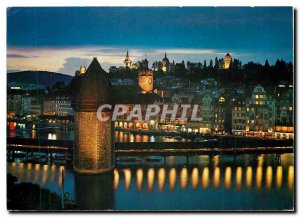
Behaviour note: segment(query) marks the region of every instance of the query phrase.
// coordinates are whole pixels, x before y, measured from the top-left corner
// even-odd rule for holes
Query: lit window
[[[258,103],[261,105],[263,105],[263,102],[261,101]]]
[[[289,110],[292,111],[293,109],[293,107],[289,107]]]
[[[263,95],[260,95],[260,98],[263,98]]]
[[[259,95],[256,95],[255,98],[258,99],[259,97]]]
[[[249,111],[249,108],[247,108],[247,111]]]
[[[258,105],[260,103],[257,101],[254,103]]]

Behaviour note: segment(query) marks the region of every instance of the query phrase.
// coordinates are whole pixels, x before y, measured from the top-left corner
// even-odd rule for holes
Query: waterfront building
[[[52,116],[56,114],[56,103],[55,99],[50,98],[46,98],[45,100],[44,98],[43,105],[43,115],[50,116]]]
[[[213,98],[210,94],[206,93],[203,97],[202,99],[202,103],[200,106],[201,115],[203,119],[199,123],[199,132],[203,134],[210,134],[213,126],[214,118],[214,111]]]
[[[97,111],[99,107],[104,104],[108,104],[113,105],[113,92],[105,71],[104,71],[96,58],[94,58],[84,75],[77,77],[78,83],[74,98],[73,107],[75,111],[75,140],[73,152],[73,168],[75,172],[91,174],[111,171],[114,167],[114,154],[113,131],[112,121],[109,119],[106,121],[99,121],[97,118]],[[99,115],[106,117],[110,116],[111,112],[110,110],[103,110]]]
[[[71,101],[70,97],[61,96],[57,96],[55,100],[55,114],[58,116],[67,116],[74,115],[74,112],[71,106]]]
[[[246,104],[247,115],[246,130],[246,136],[265,137],[271,138],[273,137],[275,121],[275,101],[273,97],[265,91],[265,88],[260,85],[256,85],[251,93],[251,97],[247,99]]]
[[[231,110],[231,106],[230,101],[228,96],[228,98],[224,96],[221,96],[215,100],[214,107],[214,121],[212,129],[213,129],[214,133],[223,135],[231,132],[232,125],[231,121],[232,117]]]
[[[29,112],[31,115],[36,117],[42,114],[42,99],[37,97],[32,97],[30,103],[30,107]]]
[[[243,136],[245,135],[247,118],[247,113],[246,102],[243,96],[240,96],[235,99],[232,105],[232,135],[236,135]]]
[[[294,137],[294,120],[293,91],[293,85],[289,84],[281,84],[276,87],[275,100],[276,113],[275,120],[275,138],[278,139],[293,139]]]

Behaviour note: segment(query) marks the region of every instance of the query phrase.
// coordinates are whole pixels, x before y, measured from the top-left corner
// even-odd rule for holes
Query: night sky
[[[242,8],[234,7],[146,7],[142,8],[136,7],[127,8],[111,7],[105,7],[99,8],[91,7],[55,8],[8,8],[7,13],[7,42],[8,72],[22,70],[48,70],[71,74],[82,65],[89,65],[92,57],[97,56],[100,63],[106,71],[111,65],[122,66],[127,48],[133,61],[141,60],[146,54],[150,62],[163,59],[165,49],[169,59],[176,62],[187,61],[201,62],[223,56],[229,51],[233,58],[241,59],[243,63],[251,61],[264,63],[267,58],[273,64],[278,58],[288,61],[293,61],[293,9],[289,7],[246,7]]]

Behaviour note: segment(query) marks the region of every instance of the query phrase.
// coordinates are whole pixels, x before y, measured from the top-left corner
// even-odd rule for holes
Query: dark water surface
[[[65,172],[64,191],[69,193],[71,198],[75,200],[81,209],[143,210],[289,210],[293,209],[294,189],[294,154],[271,155],[240,155],[236,157],[227,155],[210,156],[204,155],[190,157],[188,166],[185,157],[168,157],[165,164],[162,160],[153,161],[119,162],[111,173],[103,175],[78,175],[73,173],[72,169],[64,166],[46,165],[19,162],[7,163],[7,172],[17,177],[20,182],[28,182],[35,183],[60,195],[62,191],[62,168]]]

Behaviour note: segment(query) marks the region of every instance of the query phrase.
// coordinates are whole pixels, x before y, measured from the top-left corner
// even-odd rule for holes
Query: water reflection
[[[276,192],[284,192],[279,195],[293,195],[294,183],[294,166],[290,164],[280,165],[274,164],[274,161],[259,159],[259,158],[250,165],[245,164],[242,162],[237,166],[232,163],[224,163],[223,156],[217,156],[219,163],[215,164],[216,156],[211,158],[211,162],[207,164],[208,157],[199,157],[202,163],[197,165],[190,166],[176,164],[177,157],[172,157],[173,165],[165,166],[160,165],[154,166],[141,166],[118,165],[112,172],[111,177],[101,178],[97,176],[90,178],[75,175],[71,170],[63,166],[35,164],[29,163],[7,163],[7,172],[17,177],[20,182],[30,182],[38,184],[42,187],[51,189],[61,195],[62,189],[62,170],[64,170],[65,186],[65,192],[69,192],[71,197],[81,204],[80,206],[87,209],[106,207],[114,207],[113,197],[118,201],[117,205],[119,206],[123,199],[127,196],[139,198],[150,196],[154,198],[158,195],[168,194],[168,192],[173,195],[189,194],[193,197],[199,195],[205,197],[209,194],[220,191],[225,194],[227,192],[234,191],[242,195],[254,194],[258,198],[263,194],[273,198]],[[171,198],[178,202],[181,199],[179,195],[178,199]],[[197,157],[193,161],[198,162]],[[103,198],[108,199],[105,203]],[[90,203],[89,207],[86,203]]]
[[[282,166],[278,166],[277,168],[276,177],[276,185],[278,189],[280,189],[282,185],[282,175],[283,177],[282,171],[283,173],[282,168]]]
[[[248,166],[246,172],[246,184],[247,188],[251,188],[252,186],[252,175],[253,171],[252,173],[252,167],[250,166]]]
[[[152,192],[154,187],[154,183],[155,173],[154,168],[149,168],[148,171],[147,175],[148,181],[148,192]]]
[[[158,171],[158,189],[161,193],[164,189],[164,188],[166,176],[165,168],[160,168]]]
[[[236,187],[239,191],[241,189],[242,183],[242,168],[240,167],[239,166],[236,170]]]

